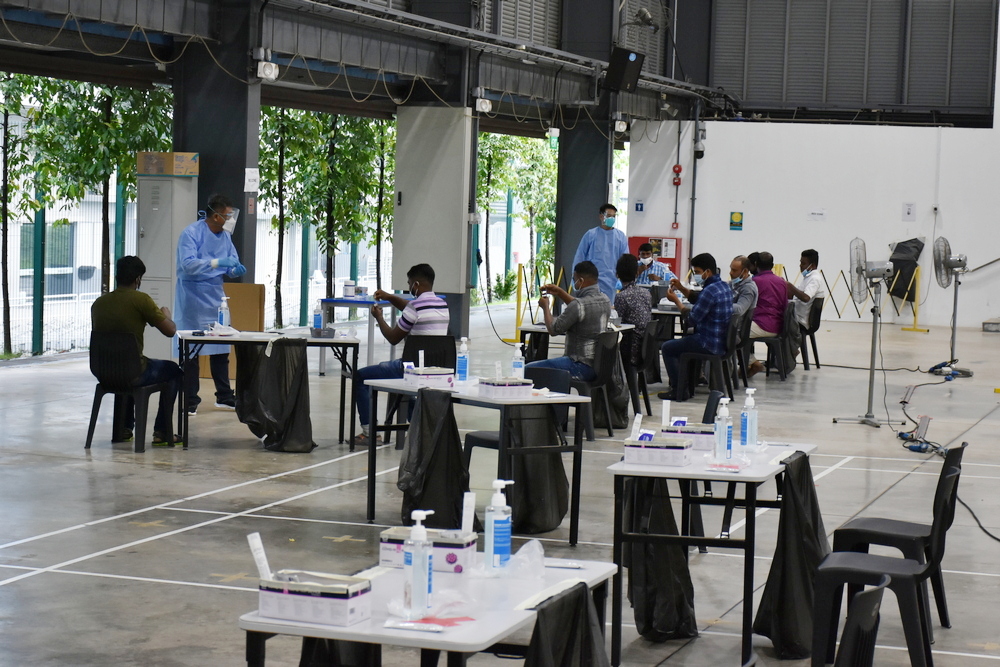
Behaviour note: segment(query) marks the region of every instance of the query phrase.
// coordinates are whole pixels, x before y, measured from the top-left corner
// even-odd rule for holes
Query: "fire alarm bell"
[[[673,169],[673,173],[678,174],[682,173],[682,166],[679,164],[675,164],[672,169]]]

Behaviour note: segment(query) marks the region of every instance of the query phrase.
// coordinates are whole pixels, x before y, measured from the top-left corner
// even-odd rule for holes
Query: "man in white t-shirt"
[[[809,323],[809,315],[813,298],[825,298],[826,294],[822,277],[818,271],[818,252],[813,249],[808,249],[801,252],[800,266],[801,277],[795,285],[787,281],[788,296],[794,303],[795,316],[800,325],[808,327]]]

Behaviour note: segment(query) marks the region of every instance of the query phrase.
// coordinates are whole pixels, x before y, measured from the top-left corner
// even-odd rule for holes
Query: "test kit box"
[[[663,429],[665,432],[683,438],[691,438],[693,449],[697,451],[713,451],[715,443],[715,435],[714,424],[695,423],[682,426],[668,426]]]
[[[668,466],[676,467],[689,465],[691,462],[692,442],[690,438],[672,437],[658,437],[651,440],[635,440],[629,439],[625,441],[625,463],[634,464]]]
[[[428,529],[428,540],[432,543],[433,571],[460,573],[473,565],[476,552],[477,535],[475,532],[463,533],[453,530]],[[410,527],[395,527],[383,531],[380,536],[380,566],[403,568],[403,544],[410,536]]]
[[[188,152],[137,152],[137,175],[178,176],[199,176],[199,154]]]
[[[526,398],[532,396],[533,385],[533,381],[520,378],[479,378],[479,396],[489,398]]]
[[[454,369],[450,369],[438,367],[408,367],[404,369],[404,378],[406,382],[417,387],[426,387],[440,389],[450,389],[454,388],[455,382],[455,374]]]
[[[295,570],[280,570],[273,575],[273,579],[261,579],[259,586],[259,616],[279,619],[340,626],[347,626],[369,619],[371,615],[371,581],[363,578]]]

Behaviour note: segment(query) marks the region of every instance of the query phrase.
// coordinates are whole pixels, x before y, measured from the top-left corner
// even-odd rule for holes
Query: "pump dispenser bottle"
[[[414,524],[411,529],[410,538],[404,542],[404,606],[406,617],[410,620],[421,619],[428,615],[431,604],[433,570],[432,561],[432,544],[428,541],[427,531],[422,522],[429,515],[434,514],[433,510],[413,510],[411,514]]]
[[[218,323],[222,326],[230,326],[231,324],[230,311],[228,305],[229,296],[223,296],[222,301],[219,307],[218,316]]]
[[[323,320],[322,313],[321,303],[318,299],[316,305],[313,312],[313,323],[312,325],[314,329],[322,329],[323,327],[322,318]]]
[[[460,347],[456,359],[456,369],[457,381],[463,383],[468,381],[469,360],[468,337],[462,337]]]
[[[728,408],[729,398],[721,398],[719,402],[719,406],[715,423],[715,444],[714,457],[717,462],[724,462],[732,459],[732,420]]]
[[[755,388],[746,388],[746,399],[741,414],[741,451],[744,453],[758,451],[758,412],[755,407],[755,403],[753,395],[756,390]]]
[[[511,509],[506,503],[506,499],[503,491],[506,486],[515,483],[511,480],[501,480],[497,479],[492,484],[494,491],[490,504],[486,509],[485,544],[484,564],[487,573],[493,576],[499,576],[508,563],[511,552]]]
[[[525,375],[524,373],[525,361],[523,354],[523,345],[520,343],[516,345],[514,353],[512,357],[512,377],[524,379]]]

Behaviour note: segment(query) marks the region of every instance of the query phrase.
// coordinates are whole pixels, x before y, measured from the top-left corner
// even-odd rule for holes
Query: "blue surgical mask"
[[[743,281],[743,277],[732,278],[730,285],[735,286],[739,284]]]
[[[812,273],[812,269],[807,269],[803,271],[802,272],[802,276],[805,277],[806,277]]]
[[[697,286],[703,285],[705,281],[701,273],[697,273],[692,276],[692,283]]]
[[[611,216],[606,216],[604,220],[604,225],[608,227],[613,227],[615,224],[615,218],[612,214]]]

